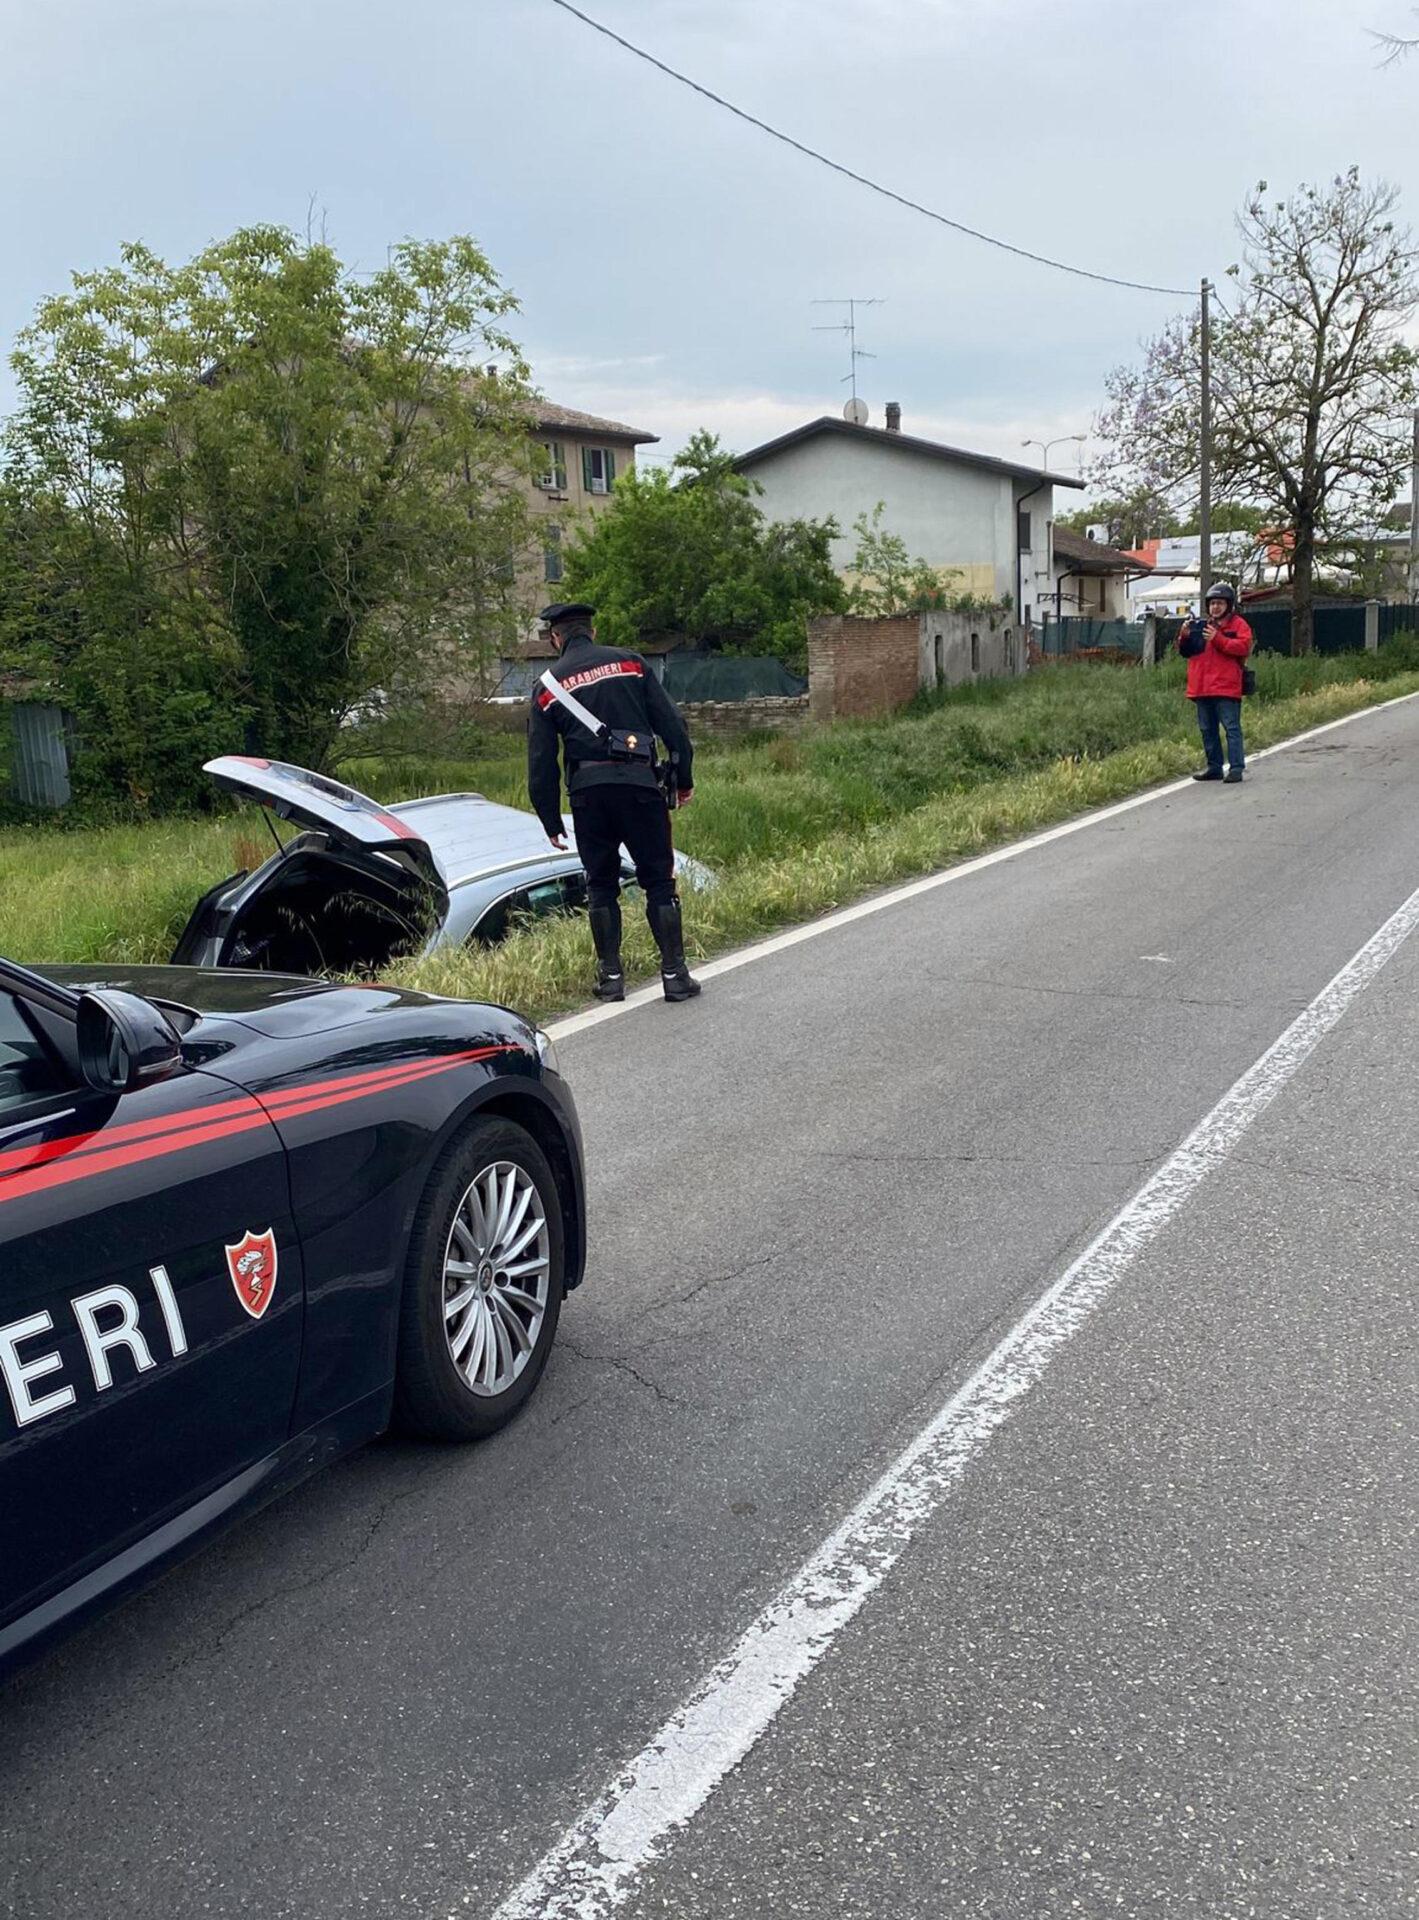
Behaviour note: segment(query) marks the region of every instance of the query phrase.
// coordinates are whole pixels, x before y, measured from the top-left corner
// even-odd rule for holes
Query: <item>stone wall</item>
[[[512,733],[525,733],[527,729],[530,700],[520,699],[513,703],[488,702],[473,700],[449,704],[449,710],[463,719],[467,719],[488,730]]]
[[[693,739],[734,737],[758,730],[797,733],[806,728],[810,715],[809,695],[793,696],[770,696],[732,701],[685,702],[680,708]]]

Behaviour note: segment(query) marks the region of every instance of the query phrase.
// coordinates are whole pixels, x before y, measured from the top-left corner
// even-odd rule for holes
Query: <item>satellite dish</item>
[[[867,404],[858,397],[853,397],[844,405],[843,412],[845,420],[852,424],[860,426],[866,425],[869,417],[869,410]]]

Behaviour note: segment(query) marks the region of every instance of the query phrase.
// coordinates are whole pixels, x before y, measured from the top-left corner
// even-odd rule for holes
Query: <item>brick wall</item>
[[[1028,668],[1025,631],[1003,623],[999,614],[942,610],[881,617],[829,616],[809,622],[810,697],[814,722],[826,723],[838,718],[869,717],[895,710],[909,703],[919,690],[968,684],[984,678],[1018,676]]]
[[[793,696],[769,696],[733,701],[684,703],[680,708],[694,740],[710,737],[735,737],[751,731],[768,729],[780,732],[798,733],[809,723],[809,695]]]
[[[815,721],[824,722],[843,717],[864,717],[891,711],[909,702],[920,688],[921,618],[915,613],[880,618],[839,615],[821,617],[809,622],[809,666],[811,713]]]

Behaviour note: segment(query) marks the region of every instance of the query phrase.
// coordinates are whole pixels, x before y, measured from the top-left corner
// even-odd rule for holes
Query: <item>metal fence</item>
[[[1313,616],[1314,650],[1319,656],[1364,650],[1366,643],[1366,603],[1348,602],[1316,605]],[[1254,651],[1290,657],[1292,650],[1292,610],[1290,606],[1244,606],[1240,611],[1254,633]],[[1377,637],[1380,645],[1400,633],[1419,632],[1419,603],[1377,604]],[[1157,657],[1160,662],[1170,654],[1182,622],[1173,618],[1157,620]]]
[[[71,798],[69,728],[66,714],[55,704],[33,701],[0,702],[0,729],[7,735],[0,763],[7,763],[9,797],[25,807],[52,809],[66,805]]]
[[[1058,619],[1045,618],[1040,629],[1040,652],[1048,659],[1093,658],[1143,660],[1145,630],[1143,621],[1066,616]]]
[[[1317,606],[1314,611],[1314,652],[1321,655],[1363,650],[1365,646],[1365,607],[1362,602],[1329,606]],[[1292,611],[1290,607],[1242,608],[1243,616],[1253,630],[1255,651],[1289,656],[1292,651]]]
[[[1379,639],[1381,644],[1400,633],[1419,633],[1419,603],[1382,603],[1379,608]]]

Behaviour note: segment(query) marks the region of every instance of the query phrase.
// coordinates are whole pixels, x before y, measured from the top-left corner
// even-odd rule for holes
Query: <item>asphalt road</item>
[[[23,1917],[487,1915],[665,1720],[996,1341],[1419,884],[1419,701],[1258,762],[1246,784],[1175,794],[721,976],[693,1006],[640,1008],[563,1043],[592,1155],[592,1261],[537,1401],[512,1431],[473,1453],[382,1444],[321,1477],[23,1676],[0,1697],[0,1910]],[[1419,1223],[1419,939],[1408,941],[1052,1363],[746,1758],[634,1886],[629,1917],[1175,1915],[1286,1920],[1413,1914],[1419,1901],[1414,1244]]]

